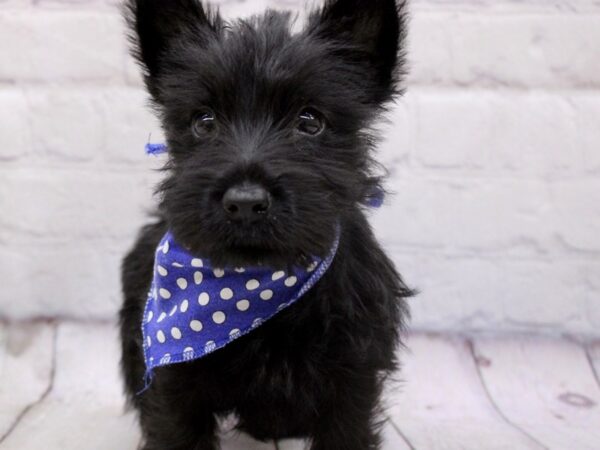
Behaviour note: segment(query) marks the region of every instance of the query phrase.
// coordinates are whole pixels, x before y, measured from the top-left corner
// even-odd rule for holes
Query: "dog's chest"
[[[245,402],[286,403],[298,401],[302,397],[310,397],[317,396],[323,384],[334,350],[330,341],[326,335],[325,325],[322,321],[303,310],[301,303],[248,335],[243,337],[205,360],[202,365],[212,373],[211,379],[217,384],[216,389],[224,404],[239,405]],[[303,403],[316,401],[311,398],[302,398]]]

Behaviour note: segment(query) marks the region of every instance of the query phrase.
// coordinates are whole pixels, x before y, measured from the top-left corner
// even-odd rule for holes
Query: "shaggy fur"
[[[407,313],[404,299],[411,294],[374,238],[361,206],[380,181],[371,175],[374,163],[371,155],[375,140],[371,126],[398,92],[403,66],[401,46],[405,28],[405,5],[392,0],[331,0],[312,14],[304,30],[292,34],[290,15],[271,11],[250,20],[226,23],[196,0],[128,0],[128,15],[136,53],[144,71],[146,84],[162,121],[169,148],[166,177],[159,189],[161,199],[158,222],[145,227],[123,264],[124,304],[121,311],[122,367],[130,402],[139,412],[145,450],[212,450],[218,448],[216,434],[217,418],[234,412],[239,418],[238,428],[261,440],[297,437],[310,438],[313,450],[362,450],[379,448],[379,400],[384,380],[397,368],[395,352]],[[150,388],[142,394],[144,371],[140,325],[152,275],[154,250],[169,227],[177,241],[217,265],[233,267],[260,263],[282,269],[307,260],[310,255],[325,256],[331,247],[337,224],[341,227],[340,247],[332,266],[319,283],[298,302],[251,333],[198,361],[158,368]],[[221,203],[226,191],[244,180],[268,190],[271,208],[259,221],[231,221]],[[315,136],[302,132],[300,116],[309,107],[325,128]],[[209,127],[200,135],[193,130],[207,110],[213,115]]]

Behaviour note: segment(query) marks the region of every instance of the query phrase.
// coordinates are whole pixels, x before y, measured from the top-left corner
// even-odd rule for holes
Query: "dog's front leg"
[[[167,405],[161,401],[161,405],[152,405],[143,412],[140,418],[144,436],[144,441],[140,450],[215,450],[219,448],[217,436],[217,423],[212,413],[208,411],[194,411],[186,410],[186,414],[182,414],[181,403]],[[157,408],[150,411],[149,408]]]
[[[377,415],[379,400],[380,387],[378,382],[366,383],[362,380],[346,386],[343,392],[338,391],[329,405],[325,405],[318,424],[312,434],[310,450],[376,450],[380,448],[380,428],[378,424]]]

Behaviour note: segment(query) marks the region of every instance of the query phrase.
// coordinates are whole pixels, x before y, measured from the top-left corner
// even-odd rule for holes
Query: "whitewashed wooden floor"
[[[402,383],[387,393],[389,419],[385,428],[385,450],[428,449],[563,449],[567,450],[600,449],[600,342],[582,346],[574,341],[543,338],[466,338],[416,334],[407,339],[408,350],[403,353]],[[118,354],[115,328],[109,325],[38,323],[26,325],[0,325],[0,450],[134,450],[139,437],[134,418],[123,412],[123,403],[117,369]],[[256,443],[244,436],[223,432],[223,450],[301,450],[305,445],[300,442]]]

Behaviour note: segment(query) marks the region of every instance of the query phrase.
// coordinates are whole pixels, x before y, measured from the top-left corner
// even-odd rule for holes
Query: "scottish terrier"
[[[124,302],[120,314],[122,366],[129,403],[138,411],[145,450],[217,450],[219,418],[233,414],[237,417],[237,428],[262,441],[292,438],[307,438],[313,450],[360,450],[380,448],[381,398],[383,385],[397,367],[396,351],[408,316],[406,299],[411,293],[378,243],[367,221],[365,209],[382,193],[373,153],[377,137],[373,126],[400,92],[403,75],[407,4],[394,0],[329,0],[309,15],[302,30],[293,30],[293,16],[272,10],[250,19],[227,22],[214,10],[196,0],[127,0],[126,9],[135,55],[143,70],[145,83],[164,129],[168,151],[164,180],[157,189],[160,200],[156,220],[142,229],[122,268]]]

